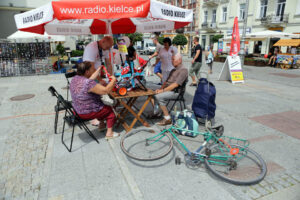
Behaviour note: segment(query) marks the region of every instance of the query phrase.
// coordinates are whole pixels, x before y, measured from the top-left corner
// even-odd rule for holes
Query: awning
[[[300,39],[280,39],[279,41],[274,44],[274,46],[293,46],[297,47],[300,46]]]

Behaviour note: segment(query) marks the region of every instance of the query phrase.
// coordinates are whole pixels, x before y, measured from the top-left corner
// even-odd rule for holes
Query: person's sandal
[[[112,136],[105,136],[106,141],[107,140],[116,138],[120,136],[120,135],[121,134],[117,133],[114,132]]]

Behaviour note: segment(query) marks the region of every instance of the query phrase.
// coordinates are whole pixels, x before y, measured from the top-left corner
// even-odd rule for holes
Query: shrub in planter
[[[263,58],[257,58],[253,59],[255,60],[255,65],[258,66],[267,66],[268,60],[269,59]]]
[[[83,51],[81,50],[74,50],[71,52],[71,56],[74,57],[82,56],[83,55]]]
[[[248,58],[246,57],[244,61],[245,66],[246,65],[250,65],[254,66],[255,64],[255,60],[252,58]]]

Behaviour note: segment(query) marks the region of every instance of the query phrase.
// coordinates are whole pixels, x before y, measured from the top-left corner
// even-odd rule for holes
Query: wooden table
[[[146,107],[155,94],[155,91],[149,89],[146,91],[138,89],[137,90],[129,91],[125,96],[121,96],[119,95],[115,92],[110,93],[111,96],[119,102],[117,103],[121,105],[124,107],[117,115],[118,122],[117,126],[121,124],[128,133],[133,127],[137,121],[140,121],[144,126],[148,127],[150,126],[145,120],[141,118],[141,116]],[[147,100],[144,103],[140,110],[139,110],[137,114],[132,108],[134,104],[139,97],[143,97],[144,96],[148,96]],[[128,112],[130,112],[135,117],[131,124],[129,125],[125,122],[125,118]]]

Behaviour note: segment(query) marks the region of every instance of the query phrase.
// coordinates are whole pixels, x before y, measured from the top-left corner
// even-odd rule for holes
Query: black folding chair
[[[70,153],[72,150],[73,139],[75,126],[77,125],[80,129],[84,129],[88,134],[91,138],[93,138],[98,144],[99,142],[92,132],[89,129],[85,123],[86,121],[90,121],[89,120],[85,120],[80,118],[80,117],[72,106],[72,104],[68,101],[67,101],[57,92],[53,86],[50,86],[48,90],[52,93],[51,94],[57,98],[57,102],[62,106],[65,111],[64,121],[63,125],[62,136],[61,141]],[[66,123],[70,126],[72,126],[72,134],[71,138],[70,147],[69,147],[65,144],[64,139],[65,123]]]
[[[57,101],[57,103],[54,108],[55,112],[55,116],[54,129],[55,134],[57,134],[57,126],[59,113],[60,111],[64,111],[65,110],[63,106]],[[67,82],[67,100],[68,102],[69,94],[69,89],[70,85],[69,78],[71,78],[75,76],[76,74],[75,70],[74,72],[65,73],[65,75]],[[70,102],[71,104],[71,101]]]
[[[173,108],[178,101],[180,104],[181,111],[183,110],[182,107],[185,109],[186,109],[186,106],[184,96],[186,88],[186,85],[188,81],[188,79],[186,79],[182,85],[182,86],[177,87],[175,90],[175,92],[178,92],[178,94],[177,98],[171,99],[170,98],[166,106],[168,107],[168,106],[170,102],[174,102],[170,109],[169,108],[169,112],[173,110]]]

